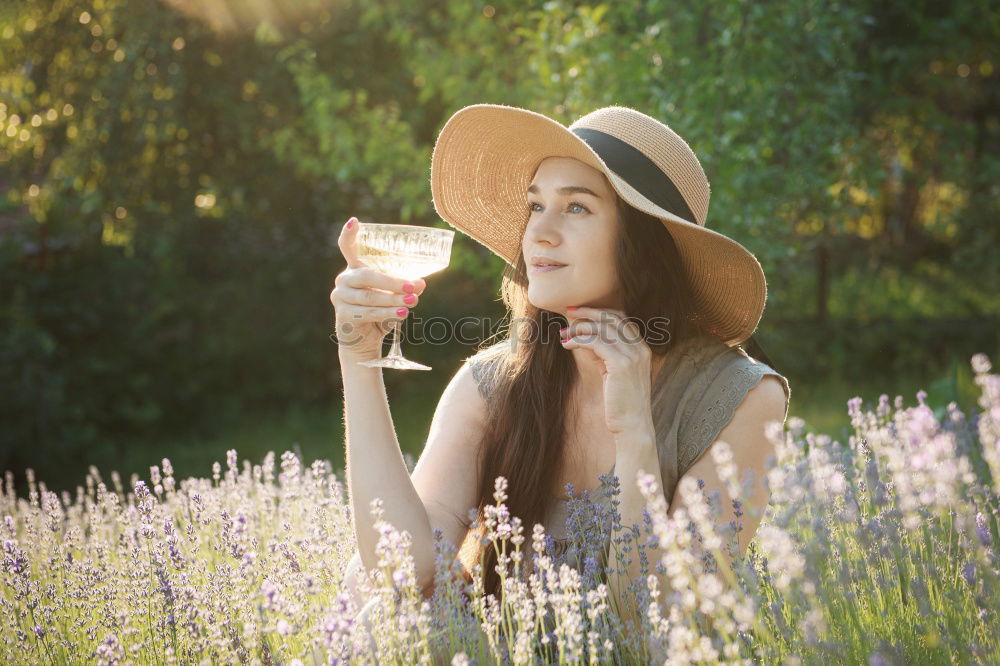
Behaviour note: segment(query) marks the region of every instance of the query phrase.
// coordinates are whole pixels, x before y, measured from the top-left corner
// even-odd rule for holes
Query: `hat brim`
[[[747,339],[758,326],[766,301],[766,279],[757,257],[733,239],[674,214],[653,203],[616,174],[587,143],[563,125],[543,115],[526,109],[495,104],[477,104],[460,109],[445,123],[434,146],[431,163],[431,188],[434,207],[441,218],[511,264],[516,265],[528,216],[526,192],[541,161],[552,156],[572,157],[605,174],[616,193],[632,206],[662,220],[673,237],[689,277],[698,309],[693,316],[730,347]]]

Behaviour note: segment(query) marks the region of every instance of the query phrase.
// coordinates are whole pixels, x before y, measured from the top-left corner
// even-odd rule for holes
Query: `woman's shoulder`
[[[784,388],[787,397],[791,395],[787,379],[767,363],[751,356],[741,345],[729,346],[714,336],[705,334],[691,340],[681,347],[681,353],[693,361],[694,380],[690,385],[692,391],[703,394],[724,392],[736,394],[740,397],[754,387],[763,377],[771,375],[777,378]]]
[[[733,358],[738,352],[733,350],[716,337],[706,333],[700,333],[676,341],[668,354],[669,374],[673,381],[688,384],[699,377],[703,379],[712,366]]]
[[[509,340],[501,340],[501,341],[483,346],[465,359],[474,372],[480,371],[485,367],[495,365],[507,357],[509,350]]]
[[[790,404],[790,389],[787,378],[766,363],[751,356],[740,346],[731,347],[716,338],[712,340],[700,340],[691,347],[696,366],[688,382],[684,402],[678,444],[680,469],[693,462],[714,439],[731,418],[748,393],[757,386],[764,377],[773,376],[780,382],[785,395],[785,418]]]

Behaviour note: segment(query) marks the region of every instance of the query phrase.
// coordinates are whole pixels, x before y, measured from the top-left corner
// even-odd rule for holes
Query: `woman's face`
[[[527,267],[529,301],[538,308],[565,314],[567,306],[582,306],[621,309],[621,297],[615,258],[619,224],[616,206],[616,194],[603,173],[575,159],[566,157],[550,157],[541,162],[526,193],[529,216],[522,242],[522,250]],[[553,270],[532,265],[537,255],[566,265]]]

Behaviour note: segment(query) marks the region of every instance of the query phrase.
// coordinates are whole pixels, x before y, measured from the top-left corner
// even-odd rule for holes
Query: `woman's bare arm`
[[[345,397],[346,451],[346,474],[359,552],[349,566],[348,588],[355,592],[358,559],[368,570],[378,565],[375,550],[378,536],[372,525],[370,503],[377,496],[383,501],[383,519],[397,528],[410,532],[418,583],[423,588],[432,583],[434,572],[434,528],[441,528],[445,540],[459,544],[467,531],[466,512],[476,504],[477,479],[476,454],[486,408],[467,363],[463,364],[445,389],[433,417],[429,436],[412,476],[408,474],[392,422],[381,369],[361,366],[348,354],[341,354],[341,363]]]

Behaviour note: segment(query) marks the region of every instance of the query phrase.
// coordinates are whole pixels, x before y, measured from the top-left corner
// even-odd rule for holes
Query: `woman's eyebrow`
[[[580,193],[583,194],[587,194],[596,198],[600,199],[601,197],[587,187],[575,185],[568,186],[565,186],[558,188],[557,192],[562,195]],[[538,194],[540,190],[534,183],[526,189],[530,193]]]

